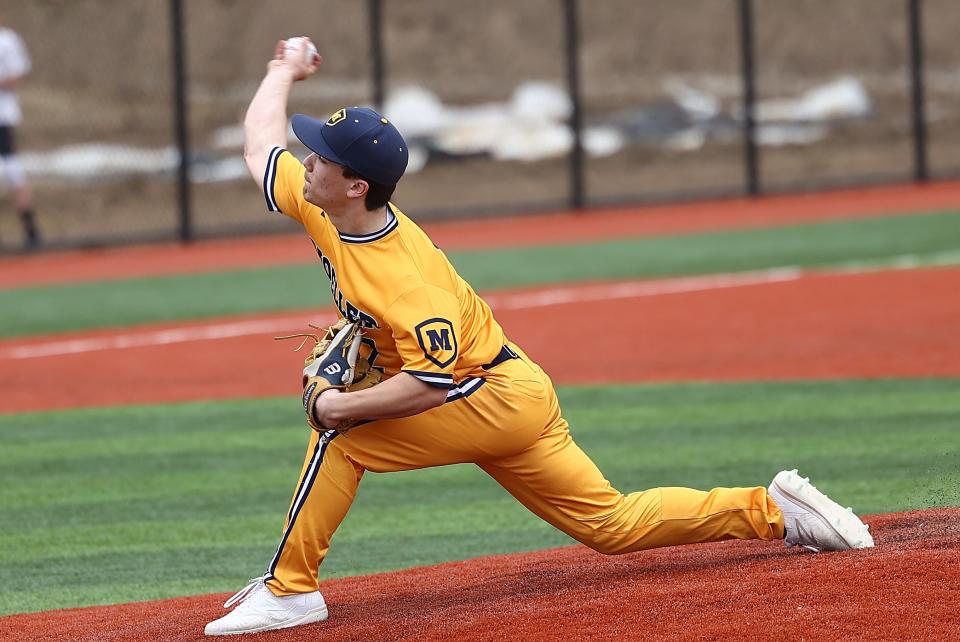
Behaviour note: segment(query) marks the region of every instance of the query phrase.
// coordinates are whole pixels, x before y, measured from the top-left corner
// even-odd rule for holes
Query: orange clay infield
[[[243,636],[248,641],[351,640],[854,640],[955,640],[960,626],[960,508],[872,516],[866,519],[877,540],[875,549],[823,554],[801,553],[778,542],[734,541],[654,550],[608,558],[580,546],[470,560],[383,574],[324,581],[320,586],[330,607],[330,620],[293,629]],[[205,623],[226,613],[220,606],[228,594],[10,616],[0,619],[0,640],[202,640]]]
[[[725,542],[648,551],[608,558],[580,546],[479,559],[369,576],[323,581],[321,587],[332,612],[329,621],[288,630],[245,636],[243,640],[472,640],[959,639],[960,625],[960,508],[867,516],[877,544],[875,549],[818,555],[786,549],[780,542]],[[542,295],[534,292],[497,293],[490,298],[508,334],[544,365],[558,383],[960,376],[960,267],[880,272],[804,274],[725,287],[690,288],[656,295],[611,295],[610,284],[587,284],[555,290],[541,306],[517,306],[513,302]],[[0,413],[82,406],[298,394],[296,373],[301,356],[268,339],[310,320],[329,320],[329,311],[307,310],[252,319],[270,329],[216,341],[197,339],[119,349],[109,342],[118,330],[0,342],[0,378],[5,384]],[[0,617],[0,640],[200,640],[205,623],[222,615],[223,594]],[[60,379],[73,381],[70,398],[45,396],[43,382],[55,367]],[[143,339],[182,329],[183,325],[119,330]],[[57,353],[65,339],[94,342],[76,354]],[[231,356],[243,354],[247,365],[238,377]],[[724,214],[715,204],[709,224],[719,226]],[[187,324],[195,330],[239,319]],[[591,336],[592,349],[567,350]],[[21,348],[40,352],[16,356]]]

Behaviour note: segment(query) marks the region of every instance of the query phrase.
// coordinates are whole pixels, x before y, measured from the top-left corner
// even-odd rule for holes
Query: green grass
[[[238,589],[263,569],[274,550],[308,437],[295,398],[0,415],[0,614]],[[560,394],[576,440],[622,491],[668,484],[697,487],[766,484],[778,469],[797,466],[825,491],[864,514],[960,504],[960,380],[659,385],[565,388]],[[357,500],[322,569],[325,577],[359,574],[489,554],[529,550],[567,544],[571,541],[531,515],[474,466],[467,465],[385,475],[366,474]]]
[[[599,243],[452,253],[450,257],[460,273],[478,290],[548,283],[738,271],[790,265],[825,266],[857,261],[884,265],[903,255],[915,255],[921,262],[956,261],[960,246],[960,216],[954,212],[939,213],[854,221],[837,221],[811,225],[658,238],[627,239]],[[7,337],[134,324],[303,308],[330,304],[329,284],[318,263],[195,275],[99,282],[0,291],[0,309],[17,312],[0,315],[0,337]]]

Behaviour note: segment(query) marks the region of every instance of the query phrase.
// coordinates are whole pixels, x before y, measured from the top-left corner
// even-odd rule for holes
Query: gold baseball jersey
[[[281,212],[303,224],[310,237],[329,280],[334,304],[344,318],[362,323],[366,342],[370,345],[372,366],[381,369],[387,378],[403,371],[429,384],[450,389],[449,397],[468,394],[482,384],[482,366],[495,358],[506,343],[503,331],[487,305],[457,273],[444,254],[419,227],[391,203],[387,205],[388,221],[380,231],[361,236],[339,233],[322,209],[306,201],[303,196],[305,166],[289,152],[278,147],[270,153],[263,186],[269,210]]]

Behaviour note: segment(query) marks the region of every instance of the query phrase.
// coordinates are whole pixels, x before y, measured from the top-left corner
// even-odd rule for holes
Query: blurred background
[[[290,109],[324,117],[346,103],[377,105],[404,131],[414,154],[394,200],[417,220],[695,199],[951,177],[960,175],[960,7],[955,0],[592,0],[485,0],[258,1],[254,0],[35,0],[1,4],[2,22],[23,37],[33,66],[18,92],[25,119],[16,131],[19,156],[33,190],[41,248],[67,248],[294,230],[288,221],[265,215],[263,199],[242,164],[242,117],[279,39],[300,34],[313,38],[325,60],[319,75],[295,86]],[[23,236],[8,185],[0,189],[0,252],[22,252]],[[291,139],[291,151],[307,153]]]

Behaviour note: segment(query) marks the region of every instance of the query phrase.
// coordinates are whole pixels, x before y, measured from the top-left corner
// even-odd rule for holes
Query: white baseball
[[[305,37],[293,37],[285,40],[284,53],[284,57],[289,58],[294,55],[296,51],[305,40],[307,44],[305,51],[305,63],[310,64],[318,53],[316,48],[310,39]]]

